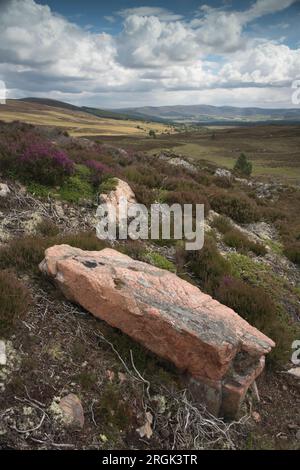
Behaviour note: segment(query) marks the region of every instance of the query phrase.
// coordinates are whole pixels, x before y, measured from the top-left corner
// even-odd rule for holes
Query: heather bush
[[[142,176],[141,174],[136,167],[137,166],[130,166],[124,170],[124,175],[126,179],[130,182],[137,184],[142,184]]]
[[[300,240],[296,240],[294,241],[289,241],[285,242],[284,247],[284,253],[287,258],[294,263],[300,265]]]
[[[0,337],[8,337],[12,332],[18,321],[20,321],[25,315],[31,304],[31,298],[28,290],[17,278],[14,274],[7,271],[0,271]]]
[[[206,235],[204,245],[201,250],[193,251],[185,251],[182,246],[177,246],[176,255],[178,270],[182,272],[186,270],[191,271],[204,290],[213,295],[218,287],[221,280],[225,275],[231,274],[231,269],[230,264],[219,252],[214,241],[211,237]]]
[[[45,218],[37,225],[36,229],[36,233],[43,236],[55,236],[59,234],[59,229],[55,223],[50,219],[49,218]]]
[[[154,189],[149,189],[148,187],[141,185],[133,184],[135,185],[131,185],[137,199],[138,203],[143,204],[148,207],[152,204],[156,202],[157,198],[157,191]]]
[[[165,179],[167,180],[163,182],[163,185],[164,189],[171,191],[194,191],[194,192],[198,191],[201,187],[200,185],[191,178],[185,178],[172,176]]]
[[[226,190],[220,190],[210,194],[209,200],[211,205],[212,209],[222,214],[226,215],[234,220],[239,223],[250,223],[259,220],[259,210],[256,203],[243,193],[226,192]]]
[[[221,188],[225,188],[227,189],[232,187],[232,179],[230,178],[218,176],[215,176],[213,179],[213,183],[217,186]]]
[[[178,203],[182,206],[185,204],[191,204],[194,206],[197,204],[204,204],[204,212],[206,216],[210,209],[210,205],[207,197],[199,192],[185,191],[173,191],[168,193],[165,197],[165,203],[170,204]]]
[[[73,173],[74,167],[72,160],[68,157],[66,153],[54,146],[51,142],[41,138],[36,132],[30,128],[17,126],[11,126],[0,133],[0,170],[4,173],[21,179],[26,182],[36,182],[42,185],[57,186],[61,185],[65,178]]]
[[[33,271],[38,272],[38,265],[42,260],[44,256],[44,250],[52,244],[47,245],[46,239],[38,236],[34,236],[32,237],[24,237],[10,240],[9,243],[0,248],[0,269],[10,268],[14,268],[19,272]],[[50,239],[54,241],[54,238]]]
[[[89,160],[85,162],[86,167],[89,168],[90,172],[90,180],[94,188],[98,188],[101,183],[104,179],[107,179],[112,176],[113,170],[110,168],[105,164],[95,160]]]
[[[142,261],[144,256],[145,250],[145,246],[142,241],[138,240],[133,240],[129,239],[118,247],[119,251],[133,258],[134,259]]]
[[[13,268],[20,272],[38,273],[38,265],[43,260],[45,250],[53,245],[66,244],[85,250],[96,251],[105,248],[107,244],[97,238],[94,232],[80,232],[73,234],[68,234],[53,236],[29,236],[21,238],[11,239],[7,244],[0,248],[0,269]]]
[[[221,302],[232,308],[250,323],[255,325],[260,328],[264,327],[268,321],[268,319],[274,315],[276,308],[272,301],[266,294],[262,288],[252,286],[239,279],[229,276],[224,276],[219,286],[216,291],[216,296],[220,302]]]
[[[237,249],[239,252],[244,253],[251,251],[259,256],[264,256],[267,251],[264,245],[260,243],[252,241],[243,233],[239,229],[232,228],[225,232],[223,239],[224,243],[228,246]]]
[[[293,330],[288,324],[288,320],[279,307],[273,301],[264,288],[251,286],[240,279],[229,276],[225,276],[222,280],[218,288],[215,293],[216,298],[221,302],[234,310],[242,317],[275,341],[276,347],[267,358],[271,362],[283,362],[289,359],[291,344],[293,340]]]
[[[57,149],[45,142],[33,142],[26,147],[21,153],[18,159],[19,166],[17,170],[20,176],[30,181],[33,180],[45,185],[57,186],[61,185],[66,177],[72,174],[74,168],[73,163],[63,151]]]
[[[212,220],[211,226],[217,230],[221,233],[224,234],[232,229],[232,225],[230,221],[227,217],[223,216],[216,216],[218,217],[214,217],[213,222]]]
[[[137,183],[135,184],[143,185],[149,188],[156,188],[161,187],[163,180],[163,175],[158,171],[149,171],[149,163],[144,165],[139,165],[127,167],[124,171],[125,178],[130,182]]]

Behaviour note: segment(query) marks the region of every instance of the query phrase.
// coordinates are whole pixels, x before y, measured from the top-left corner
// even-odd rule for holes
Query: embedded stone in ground
[[[66,425],[72,425],[82,427],[84,426],[84,414],[81,402],[77,395],[73,394],[68,394],[60,400],[59,405],[63,415],[63,420]]]
[[[50,247],[45,253],[45,259],[40,265],[41,270],[53,279],[68,299],[79,304],[94,315],[127,334],[153,352],[175,364],[179,370],[187,375],[194,387],[195,395],[214,413],[232,417],[236,414],[247,390],[263,369],[265,356],[274,346],[274,342],[248,323],[231,309],[221,304],[194,286],[170,272],[133,259],[112,249],[90,252],[64,245]]]
[[[7,184],[1,183],[0,184],[0,197],[7,197],[9,195],[10,191],[10,190]]]
[[[6,349],[6,345],[4,341],[2,340],[0,340],[0,366],[5,366],[7,362]]]

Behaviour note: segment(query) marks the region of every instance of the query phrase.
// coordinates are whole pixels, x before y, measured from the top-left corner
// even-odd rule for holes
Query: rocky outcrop
[[[100,194],[100,204],[110,204],[115,208],[117,217],[117,223],[118,221],[119,208],[119,204],[121,199],[126,199],[128,205],[137,203],[134,192],[128,184],[128,183],[118,178],[114,178],[116,184],[114,189],[107,193]]]
[[[296,368],[292,368],[287,371],[287,373],[298,379],[300,379],[300,367],[294,367]]]
[[[173,154],[168,154],[162,153],[159,155],[159,159],[166,162],[171,165],[181,167],[193,173],[197,172],[197,168],[191,163],[185,159],[184,159],[180,156]]]
[[[7,197],[9,195],[10,191],[10,190],[7,184],[1,183],[0,184],[0,197]]]
[[[230,180],[234,178],[233,177],[231,171],[221,168],[217,168],[214,175],[217,177],[226,179]]]
[[[7,362],[6,349],[6,345],[4,341],[2,340],[0,340],[0,366],[5,366]]]
[[[261,372],[264,366],[264,357],[274,345],[273,341],[250,325],[232,310],[202,292],[195,286],[187,282],[170,272],[133,259],[112,249],[107,249],[97,252],[87,252],[64,244],[46,249],[45,258],[40,265],[40,270],[52,278],[68,299],[79,304],[94,315],[127,334],[153,352],[175,364],[180,371],[185,374],[198,397],[215,414],[222,413],[227,416],[235,416],[249,386]]]

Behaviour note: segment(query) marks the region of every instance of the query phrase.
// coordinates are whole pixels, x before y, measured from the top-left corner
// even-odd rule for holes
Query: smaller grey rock
[[[287,371],[287,373],[291,375],[296,378],[300,379],[300,367],[295,367],[297,368],[292,368]]]
[[[300,432],[299,426],[296,424],[290,423],[292,424],[288,424],[288,429],[294,431],[294,430],[298,431],[299,430]]]
[[[260,238],[264,240],[265,239],[273,240],[277,238],[277,233],[275,228],[271,225],[265,222],[257,222],[255,223],[249,224],[246,226],[247,230],[248,230],[253,233]]]
[[[235,181],[243,185],[245,185],[252,186],[253,183],[245,178],[243,178],[235,177]]]
[[[215,172],[215,176],[223,178],[230,179],[232,178],[232,173],[228,170],[222,168],[218,168]]]
[[[76,425],[82,428],[84,425],[84,414],[82,405],[80,400],[77,395],[71,393],[67,395],[60,400],[59,405],[63,415],[63,420],[66,425]]]
[[[4,341],[2,340],[0,340],[0,366],[5,366],[7,363],[6,349],[6,345]]]
[[[197,168],[191,163],[180,156],[173,154],[168,154],[162,153],[159,155],[159,159],[166,162],[171,165],[176,166],[182,167],[191,172],[196,172]]]
[[[4,183],[0,183],[0,197],[7,197],[10,192],[10,191],[9,187],[5,184]]]
[[[296,438],[299,442],[300,440],[300,430],[298,430],[296,434]]]
[[[61,204],[57,203],[55,205],[55,209],[56,213],[59,218],[64,218],[65,215],[64,210]]]

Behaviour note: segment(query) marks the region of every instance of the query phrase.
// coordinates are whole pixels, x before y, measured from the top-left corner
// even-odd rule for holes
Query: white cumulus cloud
[[[293,4],[296,0],[258,0],[243,11],[202,6],[192,21],[161,7],[140,7],[122,10],[105,19],[111,22],[122,21],[122,31],[114,35],[105,33],[97,34],[75,24],[55,13],[46,5],[37,4],[35,0],[0,0],[0,79],[4,81],[12,96],[44,95],[101,106],[101,104],[117,106],[129,101],[134,105],[141,101],[153,100],[153,104],[167,103],[172,104],[182,100],[200,102],[208,95],[213,99],[220,99],[220,90],[229,90],[222,94],[232,98],[231,89],[242,90],[247,88],[249,96],[261,98],[261,89],[269,90],[268,96],[274,96],[274,90],[285,90],[280,96],[285,96],[289,83],[300,74],[300,49],[293,49],[287,45],[261,38],[249,38],[244,27],[255,19],[283,10]],[[241,91],[235,96],[246,97]]]

